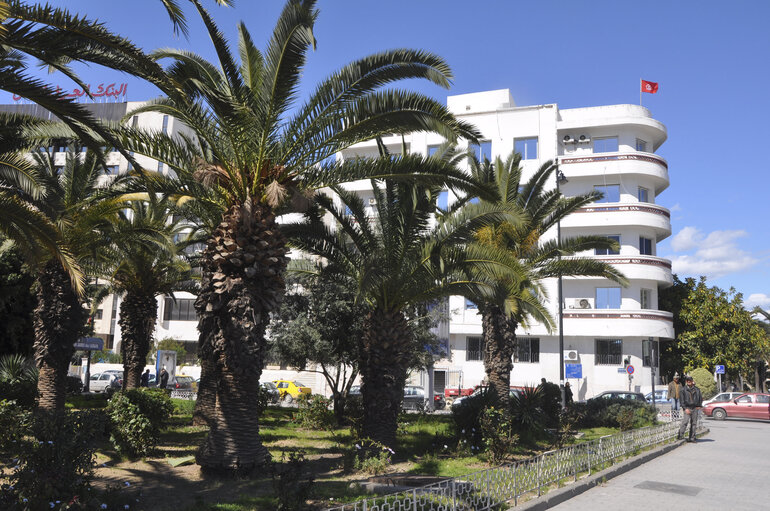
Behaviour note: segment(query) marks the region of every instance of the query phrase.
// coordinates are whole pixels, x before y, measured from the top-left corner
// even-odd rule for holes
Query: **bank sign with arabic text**
[[[66,99],[73,99],[77,100],[83,98],[96,100],[100,98],[105,98],[116,102],[121,95],[124,99],[127,93],[128,83],[123,83],[119,84],[113,83],[105,85],[104,83],[98,85],[96,89],[92,90],[90,85],[86,85],[83,90],[76,88],[71,92],[63,96]],[[54,91],[57,94],[62,94],[68,92],[62,89],[58,85]],[[14,94],[13,101],[20,101],[24,97]]]

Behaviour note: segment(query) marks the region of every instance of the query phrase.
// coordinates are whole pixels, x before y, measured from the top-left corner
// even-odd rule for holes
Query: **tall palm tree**
[[[460,154],[447,152],[449,158],[466,157],[472,175],[481,182],[491,184],[497,189],[499,198],[494,204],[515,207],[522,212],[524,221],[520,223],[501,222],[481,228],[476,234],[479,243],[507,251],[520,262],[525,277],[517,280],[501,279],[494,283],[493,300],[479,299],[478,305],[482,320],[484,347],[484,366],[490,388],[507,409],[511,373],[516,342],[516,330],[531,321],[541,322],[551,331],[553,320],[544,305],[547,295],[543,286],[544,279],[562,276],[600,276],[623,284],[627,283],[622,273],[610,265],[589,257],[575,256],[580,252],[597,248],[617,248],[615,243],[602,236],[578,236],[544,240],[542,236],[551,231],[568,215],[601,197],[597,192],[564,198],[557,189],[549,186],[557,168],[551,161],[544,162],[527,181],[522,181],[521,155],[513,152],[504,160],[498,157],[493,163],[487,160],[480,162],[472,153]],[[457,202],[456,208],[462,208],[470,197]]]
[[[0,220],[0,227],[19,247],[30,264],[38,268],[37,305],[34,312],[35,344],[35,359],[40,371],[38,383],[39,408],[46,411],[63,411],[68,363],[74,351],[74,342],[84,331],[87,313],[83,306],[83,267],[93,256],[99,245],[104,242],[103,233],[109,217],[116,215],[121,206],[121,201],[110,197],[101,180],[103,170],[95,153],[76,150],[67,153],[64,165],[56,167],[52,153],[33,153],[34,165],[20,156],[13,167],[0,167],[0,186],[4,191],[8,206]]]
[[[154,195],[148,195],[148,202],[136,201],[132,202],[129,209],[120,211],[106,234],[111,244],[101,250],[97,272],[109,282],[100,289],[100,298],[112,293],[124,295],[120,305],[121,350],[124,366],[124,388],[131,389],[139,386],[140,379],[152,342],[157,316],[157,295],[169,295],[178,290],[195,291],[190,264],[185,260],[183,250],[195,237],[187,233],[189,226],[174,220],[168,203]]]
[[[201,257],[201,291],[195,305],[199,315],[199,353],[204,371],[214,373],[217,400],[209,419],[210,432],[196,459],[206,469],[248,470],[264,462],[267,455],[258,435],[258,410],[255,399],[266,350],[264,332],[283,292],[287,245],[275,217],[284,208],[301,206],[312,191],[334,183],[393,174],[407,180],[420,174],[426,182],[450,182],[466,190],[474,188],[466,176],[439,162],[426,162],[419,156],[397,157],[374,166],[359,160],[332,162],[329,157],[349,146],[387,132],[436,131],[451,139],[461,136],[476,140],[476,129],[456,120],[445,107],[424,96],[383,87],[406,78],[422,78],[447,87],[451,76],[448,66],[437,56],[422,51],[394,50],[359,59],[326,78],[304,103],[297,105],[299,81],[308,51],[314,47],[313,25],[318,14],[314,0],[288,0],[264,53],[258,50],[244,24],[238,26],[238,63],[214,21],[197,0],[192,0],[205,24],[219,60],[215,65],[188,51],[164,50],[153,53],[156,59],[172,59],[167,72],[175,86],[161,88],[168,96],[137,110],[159,112],[173,116],[190,128],[191,136],[172,137],[127,129],[120,139],[131,150],[164,162],[178,177],[172,180],[148,176],[156,190],[174,192],[183,201],[192,198],[214,210],[218,219]]]
[[[446,216],[439,222],[433,221],[439,187],[429,188],[386,180],[383,187],[372,181],[376,205],[374,215],[368,216],[361,197],[339,187],[331,187],[339,198],[340,206],[329,196],[318,195],[317,201],[337,222],[337,229],[325,223],[319,211],[309,211],[303,223],[286,225],[285,231],[293,247],[322,258],[356,282],[358,297],[369,309],[359,350],[364,410],[364,435],[393,448],[396,442],[397,417],[400,412],[407,369],[418,351],[425,347],[415,347],[406,312],[410,307],[454,294],[483,294],[488,288],[484,280],[468,278],[468,274],[479,274],[483,267],[500,274],[500,250],[473,245],[473,233],[488,224],[516,218],[509,210],[492,205],[473,205],[452,216]]]

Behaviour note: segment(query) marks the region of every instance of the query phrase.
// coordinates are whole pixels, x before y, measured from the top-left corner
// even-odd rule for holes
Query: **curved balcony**
[[[587,229],[592,229],[598,226],[621,226],[651,228],[656,232],[656,242],[664,239],[671,234],[670,212],[667,208],[649,203],[601,203],[581,208],[570,215],[561,222],[562,229],[576,228]]]
[[[559,158],[560,168],[567,178],[573,178],[609,175],[642,175],[653,184],[655,195],[659,194],[669,186],[668,166],[666,160],[652,153],[640,152],[630,153],[604,153],[573,157],[563,156]]]
[[[565,335],[576,336],[603,337],[639,337],[674,338],[673,313],[657,310],[579,309],[569,309],[564,311],[564,329]]]
[[[658,257],[646,255],[629,256],[619,255],[609,255],[605,256],[595,256],[595,258],[609,264],[617,267],[627,278],[632,280],[636,279],[651,280],[672,285],[673,281],[671,261]]]

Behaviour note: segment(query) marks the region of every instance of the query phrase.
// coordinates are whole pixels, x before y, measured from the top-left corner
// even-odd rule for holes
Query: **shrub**
[[[518,435],[513,434],[513,429],[511,420],[502,410],[491,407],[483,411],[481,416],[480,423],[485,445],[489,454],[491,462],[495,464],[503,463],[507,459],[512,447],[518,442]]]
[[[480,420],[483,413],[492,403],[492,395],[488,392],[484,391],[474,396],[470,396],[462,400],[458,406],[452,408],[452,414],[458,436],[461,440],[466,440],[465,444],[469,444],[472,451],[480,450],[484,446]]]
[[[20,406],[27,409],[33,408],[37,397],[37,381],[16,381],[14,382],[0,382],[0,399],[16,402]]]
[[[104,408],[108,405],[107,395],[103,392],[98,394],[76,394],[67,396],[66,401],[68,408],[85,409],[95,409]]]
[[[622,399],[593,399],[584,404],[578,403],[573,404],[572,409],[582,417],[578,422],[579,427],[617,427],[623,429],[628,429],[650,425],[656,422],[657,410],[652,406],[642,402]]]
[[[523,389],[521,393],[511,397],[511,415],[514,428],[526,436],[530,438],[543,430],[544,425],[548,419],[543,409],[546,401],[545,389],[547,386],[541,385],[537,387],[527,387]],[[551,399],[552,395],[547,398]]]
[[[5,399],[10,401],[14,401],[20,406],[27,408],[32,408],[37,398],[37,389],[38,371],[30,359],[18,354],[4,355],[0,360],[0,399]]]
[[[281,463],[272,462],[272,474],[273,486],[278,500],[277,511],[300,511],[308,509],[306,502],[311,496],[314,480],[312,475],[304,476],[306,461],[302,452],[290,452],[287,461],[285,452],[282,456]]]
[[[10,485],[3,489],[2,502],[8,507],[17,507],[21,509],[50,509],[49,503],[59,501],[65,503],[70,502],[76,496],[83,497],[89,489],[93,473],[95,441],[104,429],[105,418],[103,413],[98,411],[81,411],[79,412],[67,412],[62,415],[39,414],[30,420],[27,435],[18,444],[18,462],[9,477]]]
[[[717,386],[712,373],[704,368],[696,368],[688,374],[692,376],[695,384],[701,391],[703,399],[708,399],[717,394]]]
[[[350,426],[351,436],[355,439],[360,439],[363,434],[363,423],[364,411],[362,399],[360,395],[356,395],[348,397],[345,402],[344,415],[344,422]]]
[[[390,448],[379,442],[369,439],[364,439],[355,443],[352,449],[345,454],[345,467],[347,471],[352,470],[372,475],[378,475],[386,472],[391,465],[391,456],[396,453]]]
[[[17,444],[23,437],[27,430],[31,416],[30,412],[20,406],[13,401],[2,400],[0,403],[0,451],[7,452],[13,452],[18,448],[13,444]]]
[[[540,405],[539,406],[543,413],[542,420],[544,426],[555,427],[559,424],[559,417],[561,409],[561,390],[558,385],[550,382],[540,383],[538,388],[541,389]]]
[[[309,395],[303,394],[298,401],[298,409],[294,416],[294,422],[303,427],[317,429],[322,429],[327,428],[334,423],[334,416],[333,411],[329,409],[331,400],[319,395]]]
[[[196,401],[189,399],[182,399],[172,398],[171,401],[174,407],[174,414],[179,415],[192,415],[194,411],[195,407]]]
[[[173,411],[173,406],[167,393],[161,389],[152,389],[140,388],[117,393],[110,399],[107,409],[111,425],[111,440],[118,451],[129,456],[147,456],[157,443],[161,427],[165,424]]]
[[[67,382],[66,395],[74,395],[82,393],[83,389],[83,384],[79,376],[71,376],[67,375]]]

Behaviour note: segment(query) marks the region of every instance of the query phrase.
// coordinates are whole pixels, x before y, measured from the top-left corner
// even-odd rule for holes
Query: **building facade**
[[[655,203],[669,184],[667,162],[655,153],[667,138],[666,126],[652,118],[648,109],[635,105],[616,105],[560,110],[556,104],[517,107],[508,89],[448,97],[448,107],[458,118],[476,125],[484,138],[474,149],[480,158],[505,158],[514,150],[522,155],[523,181],[529,178],[546,160],[556,161],[566,180],[560,184],[560,190],[566,197],[600,190],[604,197],[561,222],[562,236],[605,235],[619,241],[619,251],[600,250],[586,254],[618,267],[630,281],[626,288],[600,277],[563,278],[563,328],[564,352],[559,351],[559,330],[549,331],[541,323],[519,328],[511,385],[530,385],[543,378],[558,383],[562,360],[575,398],[585,399],[605,390],[649,391],[652,384],[652,367],[659,343],[674,338],[672,314],[658,309],[658,290],[672,285],[671,262],[657,256],[656,244],[671,234],[669,210]],[[447,355],[434,363],[434,382],[437,392],[447,387],[469,388],[484,382],[481,318],[475,305],[462,297],[450,297]],[[408,152],[431,155],[444,140],[435,133],[417,133],[404,136]],[[556,321],[559,315],[557,279],[545,283],[549,298],[547,306]],[[341,158],[378,154],[375,142],[355,146],[341,153]],[[348,185],[366,200],[374,200],[369,181]],[[401,151],[402,135],[383,139],[393,154]],[[546,233],[543,240],[556,239],[556,231]],[[447,190],[448,203],[455,198]],[[418,381],[427,385],[423,374]]]

